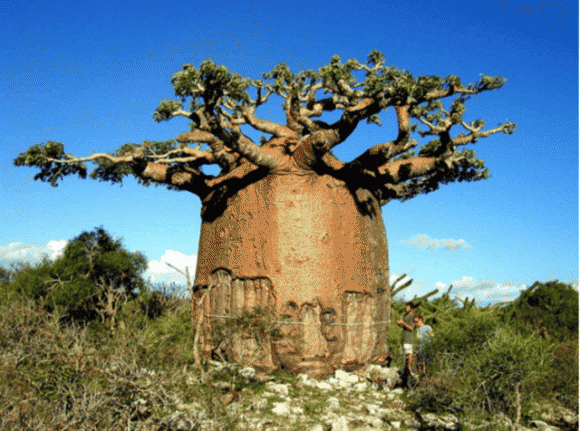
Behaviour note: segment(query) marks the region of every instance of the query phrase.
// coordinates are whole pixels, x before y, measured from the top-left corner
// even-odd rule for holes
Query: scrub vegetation
[[[263,380],[242,379],[243,367],[233,364],[216,368],[214,362],[205,360],[196,366],[194,358],[195,323],[192,319],[189,300],[165,294],[155,286],[147,286],[142,277],[146,262],[141,254],[127,251],[120,240],[111,238],[102,228],[83,233],[69,242],[61,258],[32,265],[17,265],[0,270],[0,429],[83,429],[163,429],[164,420],[186,405],[193,411],[201,411],[220,429],[237,429],[238,415],[226,406],[237,400],[242,408],[250,408],[242,394],[263,395],[269,404],[281,401],[267,393],[265,379],[291,384],[291,396],[310,397],[304,407],[304,416],[316,421],[324,406],[311,390],[301,389],[296,377],[281,370]],[[434,293],[413,300],[419,303],[417,310],[434,329],[435,337],[428,347],[429,360],[425,379],[419,379],[404,393],[405,408],[410,411],[449,413],[485,428],[485,423],[496,423],[493,418],[506,417],[513,423],[525,424],[550,406],[562,406],[578,412],[578,292],[570,286],[555,281],[533,284],[515,301],[490,307],[477,307],[472,300],[459,301],[450,297],[451,289],[433,300]],[[394,322],[403,312],[404,304],[394,300],[389,348],[393,355],[391,366],[403,368],[403,357],[399,351],[400,333]],[[225,327],[222,335],[235,336],[235,330],[245,332],[245,322],[258,331],[256,317],[265,316],[253,309],[235,324]]]

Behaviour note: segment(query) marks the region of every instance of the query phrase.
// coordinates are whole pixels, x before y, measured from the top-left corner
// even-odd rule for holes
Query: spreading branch
[[[205,199],[217,189],[242,179],[258,169],[272,173],[322,170],[350,183],[349,188],[363,194],[371,193],[383,204],[393,199],[405,200],[437,189],[439,185],[455,181],[474,181],[487,178],[488,174],[483,162],[466,146],[497,133],[513,134],[515,124],[507,121],[494,128],[484,129],[484,119],[470,120],[464,119],[468,100],[484,92],[502,88],[505,78],[482,75],[475,83],[463,84],[457,76],[414,76],[409,72],[387,65],[383,53],[373,50],[364,63],[353,59],[343,62],[337,55],[317,71],[307,70],[293,72],[286,63],[281,63],[258,79],[245,78],[207,59],[197,67],[187,64],[171,78],[177,100],[163,100],[152,115],[156,121],[190,121],[190,129],[171,141],[124,145],[113,153],[100,152],[87,157],[77,157],[64,153],[62,144],[52,142],[33,146],[16,158],[15,165],[36,166],[40,171],[34,178],[55,185],[67,175],[77,175],[84,179],[87,174],[86,162],[96,164],[91,177],[102,181],[121,182],[124,176],[133,174],[142,184],[162,184],[175,189],[192,191]],[[389,141],[373,145],[349,163],[342,162],[329,152],[346,141],[358,144],[349,138],[362,123],[382,125],[382,118],[395,113],[398,127]],[[260,106],[281,99],[286,123],[260,118]],[[203,174],[203,165],[217,165],[221,169],[216,176]],[[260,144],[253,141],[247,129],[266,134]]]

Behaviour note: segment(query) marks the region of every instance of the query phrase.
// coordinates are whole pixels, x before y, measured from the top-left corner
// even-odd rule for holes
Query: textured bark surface
[[[243,188],[228,200],[225,212],[202,225],[195,285],[197,303],[209,286],[208,298],[198,311],[214,317],[206,319],[207,331],[211,330],[212,319],[223,319],[256,305],[275,310],[283,337],[269,346],[251,347],[248,341],[234,341],[237,347],[229,349],[233,359],[243,362],[251,360],[249,351],[258,349],[262,352],[260,360],[264,368],[274,368],[280,365],[291,370],[320,376],[332,373],[335,368],[350,368],[367,363],[386,353],[387,311],[390,305],[388,286],[388,255],[386,234],[379,204],[375,201],[371,202],[375,214],[365,215],[360,212],[351,193],[343,182],[330,176],[311,174],[269,175]],[[204,354],[208,355],[213,346],[206,345]]]

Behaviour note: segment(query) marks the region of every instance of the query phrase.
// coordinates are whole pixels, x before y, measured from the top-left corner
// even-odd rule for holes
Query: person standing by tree
[[[403,335],[402,339],[403,353],[406,359],[405,376],[405,381],[408,375],[412,375],[413,357],[413,346],[414,340],[413,333],[415,326],[413,319],[413,311],[416,307],[414,303],[412,301],[405,303],[405,313],[397,323],[398,326],[403,329]]]
[[[426,367],[428,359],[425,349],[426,346],[434,336],[433,328],[429,325],[425,324],[425,318],[419,314],[415,314],[412,319],[416,327],[416,334],[418,345],[416,357],[414,362],[413,369],[418,371],[420,375],[424,376],[426,373]]]

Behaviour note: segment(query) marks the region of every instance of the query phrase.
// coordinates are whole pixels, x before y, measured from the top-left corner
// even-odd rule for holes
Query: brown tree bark
[[[212,275],[224,268],[231,276],[232,282],[229,288],[212,287],[210,306],[198,311],[207,313],[210,319],[226,319],[237,311],[257,304],[275,308],[278,321],[285,318],[297,323],[279,325],[285,339],[265,348],[270,357],[261,359],[261,363],[319,376],[329,374],[336,368],[357,367],[386,354],[387,310],[390,306],[388,294],[388,278],[389,272],[387,238],[379,203],[371,197],[372,212],[363,213],[345,182],[329,175],[320,175],[312,171],[270,173],[242,188],[228,198],[224,211],[216,216],[209,207],[201,228],[197,271],[195,280],[196,304],[212,282]],[[254,288],[236,292],[243,286],[234,280],[269,279],[272,286],[270,301],[260,300]]]

